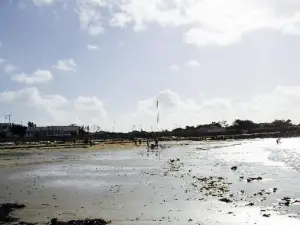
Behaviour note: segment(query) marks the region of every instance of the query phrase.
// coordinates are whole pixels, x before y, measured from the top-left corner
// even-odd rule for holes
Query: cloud
[[[77,111],[84,112],[88,112],[98,114],[103,117],[107,116],[106,115],[106,113],[104,109],[103,108],[103,103],[95,96],[89,97],[85,97],[79,96],[74,102],[74,107]]]
[[[103,24],[103,18],[101,9],[109,5],[109,2],[105,0],[77,0],[77,4],[76,11],[79,17],[79,21],[82,29],[87,30],[90,35],[92,36],[96,36],[100,34],[104,31]]]
[[[34,4],[38,6],[49,5],[55,2],[56,1],[58,0],[32,0]]]
[[[12,73],[18,71],[19,68],[12,64],[8,63],[9,64],[5,64],[4,67],[4,72],[7,73]]]
[[[268,0],[264,1],[258,0],[247,1],[239,0],[204,0],[200,1],[194,0],[132,0],[128,1],[124,0],[76,0],[76,12],[78,16],[81,28],[93,36],[103,33],[105,26],[117,27],[124,28],[131,25],[134,31],[142,31],[148,28],[149,25],[156,24],[162,27],[180,28],[183,32],[183,39],[186,43],[201,47],[208,45],[218,45],[225,46],[233,44],[241,40],[246,34],[262,29],[270,29],[279,31],[284,35],[300,35],[300,2],[293,0]],[[32,0],[37,6],[49,5],[55,2],[60,2],[57,0]]]
[[[173,71],[178,71],[180,68],[180,66],[176,64],[173,64],[169,66],[169,69]]]
[[[26,84],[31,85],[35,84],[44,83],[50,82],[53,78],[53,76],[51,72],[47,70],[41,70],[39,69],[34,72],[32,73],[34,74],[27,75],[23,73],[22,74],[14,75],[12,78],[12,80],[17,82]]]
[[[196,60],[191,60],[185,63],[185,65],[189,67],[198,67],[200,65],[198,61]]]
[[[248,33],[262,29],[273,29],[285,34],[300,35],[300,2],[293,0],[269,0],[265,1],[255,0],[250,1],[232,0],[225,1],[219,0],[204,0],[200,1],[192,0],[133,0],[129,1],[119,0],[77,0],[77,11],[82,28],[87,30],[91,35],[97,35],[103,32],[103,26],[107,24],[114,27],[125,27],[131,24],[134,31],[141,31],[146,29],[151,24],[157,24],[162,27],[181,28],[184,33],[183,37],[185,42],[200,47],[207,45],[219,45],[226,46],[238,42]],[[104,8],[108,9],[108,16],[103,16],[103,12]]]
[[[58,60],[55,66],[54,64],[52,67],[58,70],[65,71],[71,71],[75,72],[76,70],[76,64],[74,60],[75,59],[69,58],[71,59],[68,59]]]
[[[87,45],[88,50],[93,51],[98,51],[99,50],[98,46],[94,45]]]
[[[2,58],[0,58],[0,64],[2,64],[6,62],[6,60]]]
[[[259,94],[245,101],[238,101],[221,97],[209,98],[202,98],[184,99],[177,93],[168,89],[160,92],[156,95],[147,99],[139,101],[134,112],[125,115],[119,122],[118,127],[124,130],[130,130],[133,124],[141,124],[145,130],[150,130],[150,127],[156,128],[156,101],[159,101],[160,124],[161,129],[174,129],[175,125],[184,127],[188,125],[191,126],[225,120],[229,123],[236,119],[249,119],[258,122],[272,121],[276,119],[290,119],[296,123],[300,122],[299,116],[300,112],[300,86],[279,86],[269,93]]]
[[[0,93],[0,102],[8,104],[15,104],[19,107],[23,107],[25,105],[35,110],[40,110],[39,117],[39,123],[44,122],[44,125],[56,124],[57,125],[68,125],[73,123],[82,124],[105,124],[107,114],[104,108],[103,104],[97,97],[93,96],[92,97],[86,96],[80,96],[74,99],[67,99],[60,95],[42,95],[36,87],[31,87],[15,91],[8,91]],[[21,118],[25,120],[28,118]]]

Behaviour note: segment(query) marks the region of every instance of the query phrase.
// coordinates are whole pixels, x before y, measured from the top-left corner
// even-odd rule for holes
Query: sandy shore
[[[269,224],[278,225],[284,224],[295,225],[300,223],[299,206],[295,201],[300,197],[298,171],[276,162],[282,160],[287,153],[280,155],[283,150],[265,141],[258,140],[251,142],[208,142],[195,145],[179,145],[165,149],[159,155],[155,152],[147,153],[144,148],[135,149],[129,149],[125,151],[99,149],[85,152],[80,151],[70,152],[44,152],[40,154],[32,154],[27,159],[27,163],[19,167],[13,165],[0,169],[0,199],[1,203],[16,202],[27,206],[15,211],[13,215],[26,222],[36,222],[40,224],[48,223],[54,217],[64,221],[75,219],[94,218],[102,217],[106,220],[111,220],[113,224],[136,225],[165,224],[190,224],[213,225],[219,224],[232,225],[262,225]],[[20,157],[13,157],[10,161],[24,160],[27,156]],[[44,164],[43,160],[50,160]]]
[[[14,150],[15,151],[22,150],[22,151],[26,150],[30,151],[39,150],[50,150],[48,149],[55,150],[59,150],[59,151],[71,149],[83,150],[86,149],[105,149],[118,148],[135,147],[135,143],[131,141],[108,141],[96,145],[94,146],[85,145],[81,144],[46,144],[26,145],[12,145],[0,146],[0,154],[2,152]]]

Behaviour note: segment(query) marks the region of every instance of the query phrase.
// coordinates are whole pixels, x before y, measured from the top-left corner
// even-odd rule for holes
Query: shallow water
[[[242,224],[299,224],[300,205],[278,207],[278,200],[287,196],[300,200],[300,180],[299,176],[300,162],[300,138],[294,138],[281,140],[283,144],[277,145],[275,139],[253,140],[248,141],[190,142],[183,144],[178,143],[170,148],[163,149],[160,154],[152,153],[147,154],[145,149],[119,150],[79,153],[46,153],[9,159],[14,162],[22,161],[22,166],[7,167],[0,170],[0,198],[1,202],[16,201],[27,205],[26,209],[16,212],[24,221],[45,222],[54,217],[64,220],[89,217],[101,217],[105,219],[112,220],[114,224],[219,224],[233,225]],[[231,192],[235,197],[234,202],[229,204],[218,201],[217,197],[205,196],[192,186],[194,176],[222,176],[232,183],[229,187]],[[174,158],[179,158],[182,164],[178,171],[165,174],[170,168],[168,161]],[[262,197],[252,195],[263,189],[268,190],[272,188],[278,188],[277,192],[269,195],[262,202]],[[239,180],[240,176],[249,177],[263,177],[262,181],[248,183],[244,180]],[[238,167],[235,173],[230,169],[233,165]],[[255,203],[253,207],[244,206],[250,202]],[[270,217],[262,217],[264,213],[270,214]],[[0,158],[0,163],[7,163]]]

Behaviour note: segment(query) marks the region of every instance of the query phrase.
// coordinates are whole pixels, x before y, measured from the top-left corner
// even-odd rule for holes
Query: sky
[[[300,2],[295,0],[123,0],[0,0],[0,122],[6,122],[5,115],[10,114],[12,122],[25,124],[29,121],[34,121],[38,126],[51,125],[98,125],[104,130],[128,131],[136,128],[145,130],[170,129],[224,120],[230,123],[235,119],[250,119],[256,122],[269,121],[276,119],[290,119],[296,123],[300,123],[300,79],[298,62],[300,57]],[[158,128],[156,122],[156,101],[159,101],[160,122]]]

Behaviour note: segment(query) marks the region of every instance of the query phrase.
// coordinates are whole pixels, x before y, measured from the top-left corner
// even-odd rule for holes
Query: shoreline
[[[95,149],[99,150],[104,149],[126,148],[128,147],[132,148],[133,147],[139,147],[134,144],[134,142],[128,141],[112,141],[108,142],[105,142],[90,146],[89,145],[79,144],[50,144],[30,145],[9,145],[1,146],[0,149],[0,156],[3,152],[15,150],[17,151],[19,150],[23,152],[35,150],[38,151],[45,150],[58,151],[67,151],[71,149],[77,151],[81,150],[83,151],[87,151]]]

